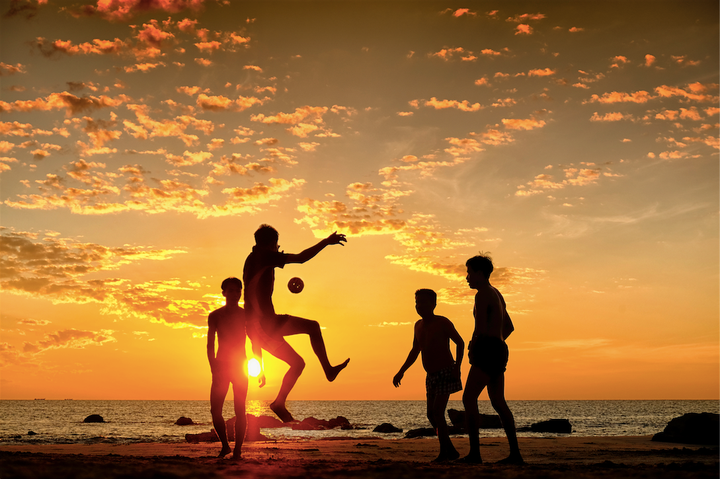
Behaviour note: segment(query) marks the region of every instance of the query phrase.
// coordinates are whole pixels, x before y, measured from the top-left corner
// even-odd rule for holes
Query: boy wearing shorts
[[[437,294],[431,289],[418,289],[415,294],[416,311],[422,318],[415,323],[413,345],[405,362],[393,379],[394,386],[399,387],[405,371],[416,361],[421,353],[423,366],[426,372],[427,415],[431,425],[435,428],[440,444],[440,455],[432,462],[439,462],[457,459],[459,454],[450,440],[445,416],[445,412],[450,395],[462,389],[460,366],[463,358],[464,342],[451,321],[445,317],[434,314],[437,301]],[[456,352],[454,361],[450,349],[450,339],[456,344]]]

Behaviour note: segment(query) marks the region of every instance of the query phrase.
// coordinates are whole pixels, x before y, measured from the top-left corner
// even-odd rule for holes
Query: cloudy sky
[[[397,390],[390,382],[411,348],[415,290],[426,286],[439,292],[438,313],[451,319],[467,342],[472,334],[472,294],[465,282],[464,260],[480,251],[491,252],[497,268],[490,281],[504,293],[517,329],[510,339],[509,399],[717,399],[719,386],[718,235],[718,6],[716,1],[670,2],[413,2],[235,2],[212,0],[97,1],[14,0],[2,2],[0,33],[1,328],[0,335],[0,398],[204,399],[211,380],[205,354],[206,314],[223,303],[218,286],[227,276],[240,276],[258,224],[269,223],[279,229],[281,249],[297,253],[334,230],[348,235],[348,245],[330,247],[306,265],[291,265],[277,272],[276,310],[321,321],[331,361],[352,360],[335,383],[327,384],[305,336],[290,339],[309,364],[290,399],[423,399],[424,374],[418,362]],[[267,357],[268,387],[249,390],[252,399],[274,398],[285,365]],[[306,281],[302,294],[290,294],[285,285],[295,275]]]

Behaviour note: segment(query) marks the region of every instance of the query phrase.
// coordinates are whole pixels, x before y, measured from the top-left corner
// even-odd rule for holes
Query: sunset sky
[[[241,274],[256,228],[265,222],[279,229],[281,249],[296,254],[333,231],[347,234],[347,245],[328,247],[310,262],[276,271],[275,309],[321,322],[331,362],[352,359],[335,383],[327,383],[305,335],[289,339],[309,364],[289,399],[425,399],[424,374],[419,360],[396,390],[391,381],[411,348],[415,289],[432,288],[440,295],[436,313],[450,318],[467,343],[472,333],[472,291],[466,286],[464,261],[480,251],[490,252],[497,268],[490,281],[504,293],[515,326],[506,381],[508,399],[714,399],[719,397],[719,341],[718,1],[527,2],[339,1],[102,0],[98,1],[4,0],[0,14],[0,218],[2,243],[0,309],[0,399],[206,399],[211,378],[205,350],[208,312],[221,305],[220,281]],[[249,399],[273,399],[286,367],[267,356],[268,386],[250,388]],[[291,295],[285,284],[296,275],[305,281],[305,291]]]

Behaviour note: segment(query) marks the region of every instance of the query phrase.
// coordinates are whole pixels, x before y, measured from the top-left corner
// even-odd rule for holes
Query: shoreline
[[[718,447],[652,442],[650,436],[519,438],[520,446],[527,466],[508,466],[492,464],[508,455],[507,441],[504,437],[481,438],[481,449],[485,463],[481,465],[467,465],[453,462],[431,463],[438,453],[437,438],[389,439],[369,436],[365,438],[340,438],[296,441],[288,440],[248,442],[243,447],[243,460],[217,459],[220,443],[146,443],[124,444],[0,445],[0,467],[3,478],[37,479],[78,476],[111,479],[125,476],[184,478],[216,477],[221,478],[249,474],[255,477],[302,477],[332,478],[369,477],[385,479],[398,479],[404,477],[475,477],[482,471],[492,472],[493,477],[508,478],[537,476],[595,478],[606,477],[657,478],[683,477],[692,478],[718,477]],[[468,451],[467,438],[453,438],[453,442],[462,456]]]

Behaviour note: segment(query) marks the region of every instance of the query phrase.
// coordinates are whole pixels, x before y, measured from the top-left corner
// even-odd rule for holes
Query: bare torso
[[[475,304],[473,310],[473,315],[475,319],[475,329],[473,335],[475,337],[482,335],[496,337],[503,339],[503,323],[505,316],[505,310],[504,301],[499,291],[489,284],[478,289],[475,298]]]
[[[246,343],[245,316],[245,311],[241,307],[231,308],[224,306],[211,313],[211,321],[214,321],[217,334],[218,349],[216,356],[216,360],[231,362],[244,361],[246,357],[245,347]]]
[[[417,321],[415,327],[415,334],[421,353],[423,367],[427,373],[432,373],[453,365],[454,360],[449,347],[450,335],[453,329],[452,323],[446,318],[441,316],[434,316],[434,317]]]

